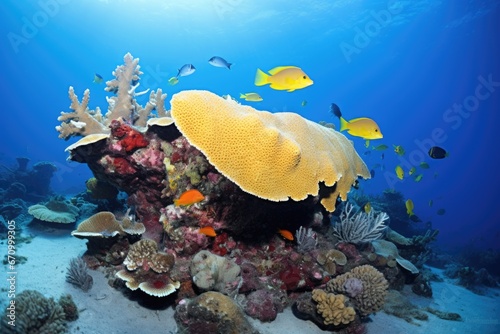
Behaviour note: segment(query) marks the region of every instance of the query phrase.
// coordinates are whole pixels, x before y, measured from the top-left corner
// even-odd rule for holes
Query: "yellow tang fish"
[[[376,122],[369,118],[357,118],[350,121],[346,121],[343,117],[340,109],[336,103],[332,103],[330,107],[330,111],[337,117],[340,119],[340,131],[347,130],[348,133],[354,136],[360,137],[366,140],[377,139],[383,138],[382,134],[379,127]]]
[[[281,67],[276,67],[270,70],[268,75],[261,70],[257,69],[255,80],[255,86],[261,86],[269,84],[272,89],[279,90],[285,90],[289,92],[307,87],[313,84],[313,82],[299,67],[293,66],[279,66]]]
[[[397,165],[399,166],[396,166],[395,170],[396,174],[399,179],[403,180],[404,174],[404,172],[401,166]]]
[[[413,201],[410,199],[408,199],[405,203],[407,211],[407,213],[410,217],[414,215],[413,211],[414,207]]]
[[[364,209],[365,213],[369,213],[371,210],[371,206],[370,202],[368,202],[364,205]]]
[[[247,101],[254,102],[258,102],[263,101],[263,99],[259,94],[255,93],[248,93],[244,94],[240,93],[240,99],[243,99]]]

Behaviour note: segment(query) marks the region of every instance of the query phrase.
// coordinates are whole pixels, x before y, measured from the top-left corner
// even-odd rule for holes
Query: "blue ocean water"
[[[340,106],[346,119],[369,117],[378,123],[384,135],[383,139],[372,141],[370,145],[386,144],[390,148],[383,153],[365,148],[365,140],[348,135],[369,167],[375,169],[375,178],[361,183],[360,191],[376,195],[389,188],[400,191],[415,203],[415,213],[425,222],[440,230],[437,244],[452,249],[470,246],[500,249],[500,215],[497,204],[500,193],[498,134],[500,98],[499,1],[293,1],[243,1],[239,0],[187,1],[106,0],[101,1],[42,0],[38,1],[3,1],[0,5],[3,14],[1,23],[2,109],[0,163],[6,167],[16,166],[15,157],[28,156],[32,162],[48,161],[59,167],[51,186],[55,193],[72,194],[85,190],[84,181],[92,175],[86,165],[66,161],[67,155],[64,150],[74,139],[67,142],[57,138],[57,117],[61,111],[69,111],[68,87],[72,85],[80,98],[87,87],[91,90],[90,107],[106,107],[104,84],[93,84],[94,72],[108,80],[127,52],[139,58],[142,72],[141,88],[162,89],[170,95],[185,89],[203,89],[239,97],[239,93],[257,92],[265,99],[259,103],[246,102],[258,109],[273,111],[293,111],[311,120],[332,122],[339,126],[338,121],[328,110],[333,101]],[[257,87],[253,84],[256,68],[265,70],[284,65],[300,66],[315,82],[312,86],[291,93],[273,90],[267,86]],[[430,165],[419,183],[408,177],[401,181],[395,178],[394,167],[399,164],[407,170],[423,161]],[[193,75],[181,78],[179,84],[171,87],[166,81],[185,63],[192,63],[197,69]],[[441,160],[430,159],[426,151],[435,144],[449,151],[449,157]],[[211,66],[207,60],[214,55],[221,56],[233,64],[230,70]],[[391,145],[402,145],[407,153],[398,158]],[[445,209],[445,215],[437,215],[438,209]]]

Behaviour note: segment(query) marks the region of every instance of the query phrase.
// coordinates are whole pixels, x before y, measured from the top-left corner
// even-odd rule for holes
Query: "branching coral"
[[[385,222],[389,217],[384,211],[377,214],[372,209],[369,213],[359,212],[357,214],[353,214],[354,206],[347,202],[340,216],[340,222],[336,223],[333,229],[334,235],[341,241],[356,244],[369,242],[381,238],[382,235],[386,227]]]
[[[25,290],[16,296],[15,305],[14,318],[10,318],[11,313],[7,307],[6,314],[2,317],[0,328],[2,333],[9,334],[27,333],[40,334],[50,333],[51,334],[60,334],[67,333],[67,320],[74,319],[74,316],[66,316],[64,307],[68,304],[63,300],[63,306],[59,303],[55,302],[53,298],[45,298],[40,292],[32,290]],[[8,322],[12,319],[14,319],[13,324]]]
[[[133,58],[131,54],[127,53],[124,57],[124,65],[120,65],[113,72],[115,79],[108,81],[105,90],[116,94],[116,96],[106,98],[109,104],[107,113],[104,116],[98,106],[95,110],[89,110],[90,91],[85,89],[81,104],[75,94],[73,86],[69,88],[69,97],[72,102],[70,106],[71,112],[66,113],[62,111],[57,120],[63,122],[56,128],[60,138],[67,139],[73,136],[86,136],[92,134],[110,134],[109,126],[113,120],[118,120],[128,122],[137,126],[144,127],[149,117],[153,116],[153,111],[156,110],[157,116],[162,117],[168,115],[163,104],[167,94],[163,94],[161,89],[150,93],[149,100],[144,107],[137,103],[135,97],[146,93],[149,89],[145,91],[136,93],[139,83],[141,73],[138,58]]]
[[[379,310],[380,310],[384,303],[384,299],[387,293],[388,283],[383,274],[378,271],[373,267],[369,265],[363,265],[353,269],[349,272],[336,277],[327,283],[327,291],[345,294],[350,294],[351,299],[361,316],[366,316]],[[360,281],[353,281],[354,278]],[[362,289],[358,286],[361,285]]]
[[[310,251],[316,248],[317,244],[317,236],[315,232],[310,228],[305,228],[301,225],[297,231],[296,231],[295,235],[297,244],[297,248],[301,253],[305,253]]]
[[[324,319],[324,324],[327,325],[332,324],[336,326],[343,324],[348,324],[355,319],[356,313],[353,307],[346,306],[345,302],[346,302],[345,296],[341,294],[340,295],[336,295],[332,293],[328,293],[323,290],[319,289],[315,289],[312,293],[312,298],[317,304],[317,311]]]

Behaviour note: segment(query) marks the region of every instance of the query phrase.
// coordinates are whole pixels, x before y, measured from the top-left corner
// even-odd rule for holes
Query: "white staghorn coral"
[[[107,112],[104,116],[98,106],[95,110],[90,110],[88,106],[90,96],[90,92],[87,88],[84,92],[81,104],[72,87],[69,88],[69,97],[72,102],[70,108],[71,112],[62,112],[58,119],[62,124],[56,127],[60,138],[67,139],[73,136],[86,136],[92,134],[110,134],[109,126],[113,120],[119,120],[127,122],[138,127],[145,127],[149,118],[157,116],[162,117],[167,115],[164,104],[166,96],[161,89],[153,91],[149,94],[149,100],[144,107],[138,103],[135,98],[139,96],[147,93],[149,89],[139,92],[135,92],[139,85],[140,76],[142,73],[138,64],[139,59],[134,57],[128,52],[124,57],[124,64],[117,67],[113,73],[115,79],[106,82],[106,91],[116,94],[116,96],[106,97],[108,104]],[[156,109],[156,115],[152,114]]]
[[[354,206],[347,202],[340,216],[340,220],[333,228],[334,235],[341,241],[356,244],[369,242],[375,240],[380,239],[386,228],[385,222],[389,217],[385,212],[375,213],[373,209],[368,213],[360,212],[353,214]]]

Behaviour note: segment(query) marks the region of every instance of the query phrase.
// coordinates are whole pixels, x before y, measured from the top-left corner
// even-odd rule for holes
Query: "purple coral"
[[[353,298],[355,297],[363,291],[363,283],[360,279],[356,278],[350,278],[348,279],[347,279],[344,285],[344,290],[348,296]]]

